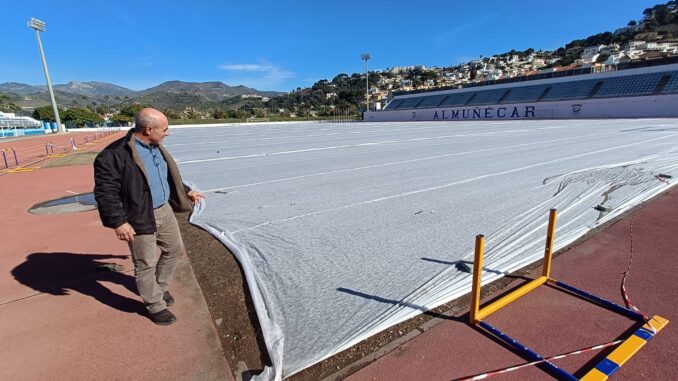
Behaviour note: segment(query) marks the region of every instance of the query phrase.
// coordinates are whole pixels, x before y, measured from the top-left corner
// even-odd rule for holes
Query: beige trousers
[[[169,202],[154,210],[157,232],[152,234],[135,235],[133,242],[128,244],[132,255],[135,268],[135,279],[139,293],[149,313],[156,313],[166,308],[163,298],[164,291],[168,291],[176,262],[184,253],[184,247],[177,222]],[[159,248],[161,256],[156,256]]]

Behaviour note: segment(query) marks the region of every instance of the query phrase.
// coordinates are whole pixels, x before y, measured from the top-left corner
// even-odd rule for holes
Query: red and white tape
[[[620,339],[606,343],[593,346],[573,351],[558,355],[553,356],[539,360],[505,368],[468,377],[454,380],[457,381],[466,381],[481,380],[497,375],[510,372],[530,366],[534,366],[545,362],[564,358],[568,356],[601,349],[619,344],[624,341]]]

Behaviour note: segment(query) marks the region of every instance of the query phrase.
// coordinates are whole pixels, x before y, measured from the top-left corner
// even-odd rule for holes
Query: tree
[[[637,24],[638,23],[634,20],[630,20],[627,24],[627,26],[636,26]]]
[[[184,109],[183,114],[188,119],[198,119],[202,117],[202,114],[196,109],[192,107],[186,107],[186,109]]]
[[[653,8],[654,10],[654,17],[660,25],[667,25],[671,23],[674,19],[674,15],[671,10],[671,9],[664,5],[657,5]]]
[[[55,122],[56,120],[54,115],[52,106],[43,106],[35,109],[32,115],[34,119],[45,121]],[[60,115],[64,115],[64,110],[58,107],[58,111]]]
[[[170,108],[167,108],[163,110],[163,112],[169,120],[170,119],[181,119],[181,113],[178,111],[174,109]]]
[[[93,112],[86,108],[70,108],[63,114],[63,120],[71,125],[78,127],[84,127],[85,125],[102,123],[103,119],[97,114]]]
[[[651,18],[645,22],[644,23],[645,29],[650,32],[655,31],[658,26],[660,25],[656,18]]]
[[[212,116],[215,119],[224,119],[228,118],[228,112],[222,109],[217,109],[213,111]]]
[[[148,107],[148,106],[140,104],[132,104],[124,106],[120,111],[116,114],[110,118],[110,120],[120,125],[127,125],[133,122],[136,115],[141,109]]]
[[[649,20],[653,15],[653,9],[651,8],[647,8],[643,11],[643,15],[645,20]]]
[[[5,112],[10,112],[12,113],[17,112],[21,110],[21,108],[12,102],[11,101],[11,97],[8,95],[4,94],[0,94],[0,111]]]
[[[562,66],[567,66],[573,63],[578,57],[578,56],[570,54],[567,54],[566,56],[557,61],[557,65]]]
[[[603,63],[609,58],[610,54],[600,54],[596,60],[596,63]]]
[[[133,118],[134,118],[139,111],[144,108],[148,107],[148,106],[140,104],[130,104],[132,105],[127,105],[123,107],[120,111],[120,114]]]
[[[107,114],[110,113],[110,107],[106,105],[101,105],[97,107],[95,111],[100,115],[102,115],[102,116]]]
[[[120,114],[114,114],[109,120],[119,126],[126,126],[130,124],[132,120],[129,116],[124,115]]]

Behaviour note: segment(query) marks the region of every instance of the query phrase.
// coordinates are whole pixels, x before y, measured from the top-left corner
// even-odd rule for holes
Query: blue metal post
[[[642,315],[636,312],[621,306],[615,303],[606,300],[579,289],[573,286],[567,284],[560,281],[555,281],[555,285],[600,305],[625,316],[631,319],[639,321],[643,321],[644,319]]]
[[[531,361],[537,361],[544,360],[543,357],[504,333],[487,323],[480,321],[478,324],[484,329],[488,331],[521,354],[522,356]],[[544,361],[543,364],[551,374],[555,376],[560,380],[579,381],[576,377],[567,372],[548,361]]]

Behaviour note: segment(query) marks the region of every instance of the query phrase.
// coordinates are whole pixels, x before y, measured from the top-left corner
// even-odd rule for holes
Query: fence
[[[326,123],[342,123],[355,122],[360,120],[358,114],[356,114],[354,110],[346,108],[347,109],[337,109],[333,110],[331,117],[322,121]]]
[[[9,139],[0,142],[0,151],[2,155],[0,162],[0,169],[6,172],[11,171],[15,172],[40,163],[51,158],[62,156],[76,151],[85,146],[98,143],[103,139],[119,132],[120,128],[107,128],[99,131],[91,132],[77,132],[66,134],[44,135],[44,139],[37,137]]]

